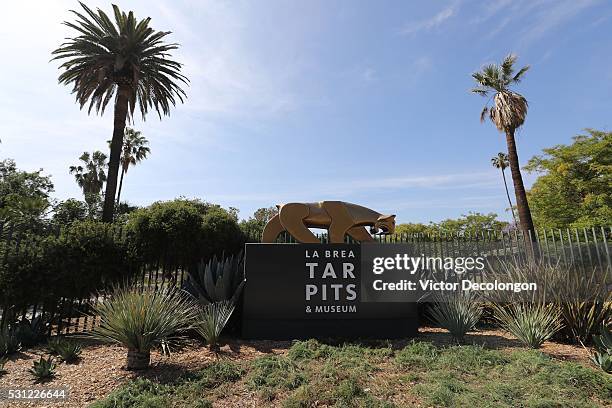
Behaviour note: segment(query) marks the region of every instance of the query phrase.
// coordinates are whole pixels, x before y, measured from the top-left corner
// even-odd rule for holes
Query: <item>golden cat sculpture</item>
[[[365,227],[369,225],[371,234],[393,234],[395,229],[395,215],[383,215],[365,207],[340,201],[324,201],[313,203],[290,203],[278,205],[279,213],[270,219],[263,231],[262,242],[267,243],[273,243],[281,232],[286,231],[294,237],[300,243],[320,243],[320,239],[318,239],[308,228],[321,228],[328,229],[329,243],[343,243],[345,234],[360,242],[370,242],[375,240]]]

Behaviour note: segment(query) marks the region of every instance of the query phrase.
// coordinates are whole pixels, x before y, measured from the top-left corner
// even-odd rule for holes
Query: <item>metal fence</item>
[[[414,254],[440,257],[483,256],[491,265],[507,259],[528,259],[534,255],[543,261],[583,269],[598,267],[605,268],[611,266],[610,243],[612,239],[612,228],[606,227],[585,229],[541,230],[534,235],[525,235],[519,231],[485,231],[448,234],[443,232],[432,234],[403,234],[380,236],[376,238],[379,243],[409,243]],[[85,332],[92,329],[97,323],[96,318],[91,312],[96,305],[107,298],[109,292],[102,288],[95,294],[81,298],[61,298],[53,305],[38,305],[34,303],[18,310],[0,300],[0,327],[8,321],[19,317],[30,319],[42,317],[49,322],[48,335],[54,335]],[[143,286],[163,287],[181,285],[186,277],[188,267],[181,265],[170,265],[161,258],[156,261],[136,265],[133,270],[126,274],[125,279]],[[40,239],[24,239],[20,234],[0,228],[0,264],[0,269],[8,261],[10,253],[22,251],[35,251]],[[278,243],[295,243],[293,239],[286,234],[279,236]],[[320,235],[321,243],[327,243],[327,235]],[[258,242],[258,238],[250,237],[247,242]],[[116,232],[121,236],[121,229]],[[352,242],[347,238],[347,244]]]

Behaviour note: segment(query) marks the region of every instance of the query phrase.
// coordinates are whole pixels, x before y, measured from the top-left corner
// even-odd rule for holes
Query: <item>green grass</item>
[[[295,343],[284,355],[265,355],[249,361],[231,362],[221,360],[196,373],[191,373],[170,384],[159,384],[149,380],[137,380],[126,384],[105,400],[97,403],[95,407],[124,407],[203,406],[216,401],[222,407],[225,394],[251,395],[257,400],[241,402],[262,406],[271,404],[291,408],[319,405],[341,407],[384,407],[405,406],[418,402],[421,406],[452,407],[456,406],[485,407],[599,407],[612,405],[612,376],[581,364],[555,360],[536,350],[499,351],[476,346],[437,347],[427,342],[412,342],[400,350],[394,350],[385,344],[375,347],[352,344],[333,346],[311,340]],[[227,386],[226,393],[217,391]]]

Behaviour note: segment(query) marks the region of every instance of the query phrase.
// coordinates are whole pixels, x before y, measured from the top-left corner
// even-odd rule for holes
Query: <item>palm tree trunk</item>
[[[530,234],[535,239],[535,233],[532,219],[522,178],[514,135],[514,130],[506,130],[506,138],[508,150],[509,161],[514,188],[521,229],[526,235]]]
[[[506,193],[510,208],[514,222],[516,227],[518,227],[518,225],[509,193],[509,192],[506,179],[505,176],[504,168],[500,167],[502,175]]]
[[[109,164],[104,203],[102,220],[105,222],[112,222],[114,213],[115,201],[115,193],[116,193],[121,151],[123,143],[124,130],[128,111],[128,96],[131,88],[124,86],[120,86],[118,91],[114,109],[114,126],[113,135],[111,143]]]
[[[121,170],[121,174],[119,184],[117,195],[116,206],[118,207],[120,202],[120,198],[122,187],[123,178],[125,173],[125,169],[123,167]]]

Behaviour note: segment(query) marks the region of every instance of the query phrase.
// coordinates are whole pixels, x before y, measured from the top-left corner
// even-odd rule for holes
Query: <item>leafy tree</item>
[[[266,224],[272,217],[278,213],[278,208],[274,206],[257,209],[251,217],[247,220],[245,220],[240,223],[240,227],[246,237],[253,239],[260,239]]]
[[[509,164],[508,155],[502,152],[500,152],[490,160],[493,167],[500,169],[502,176],[509,205],[510,210],[512,213],[513,220],[515,225],[518,225],[514,212],[514,208],[510,197],[506,179],[505,174],[505,168],[507,168]]]
[[[124,175],[126,174],[130,166],[134,166],[141,161],[147,158],[147,156],[150,152],[150,148],[147,146],[149,142],[141,133],[141,132],[129,127],[126,127],[124,135],[122,151],[120,159],[121,173],[117,195],[116,205],[119,206]],[[112,141],[109,141],[109,145],[112,145]]]
[[[59,82],[71,86],[81,109],[89,102],[88,112],[94,110],[102,115],[109,101],[114,100],[114,129],[111,143],[108,175],[103,212],[103,221],[112,222],[126,119],[132,120],[137,105],[144,121],[149,109],[154,109],[160,117],[169,114],[170,105],[175,106],[178,98],[182,103],[186,95],[179,83],[188,84],[188,79],[180,73],[182,65],[171,59],[170,52],[178,48],[178,44],[164,42],[169,31],[156,31],[149,26],[150,18],[138,20],[131,11],[126,14],[113,4],[114,22],[99,8],[95,12],[81,2],[84,13],[72,10],[76,17],[76,22],[64,22],[65,25],[77,31],[77,36],[70,38],[52,53],[55,59],[63,60]]]
[[[429,225],[421,223],[403,223],[396,226],[395,233],[400,235],[413,236],[418,236],[432,234],[437,230],[435,224],[431,223]]]
[[[457,219],[446,219],[437,224],[440,230],[446,233],[453,234],[458,234],[491,230],[499,231],[508,226],[508,223],[497,219],[497,214],[493,213],[484,214],[477,212],[471,212]]]
[[[69,173],[74,175],[75,180],[83,192],[85,200],[88,206],[89,217],[93,217],[97,211],[97,207],[101,200],[100,195],[104,184],[107,180],[105,171],[106,165],[106,155],[98,151],[94,151],[91,155],[86,151],[78,158],[84,165],[69,166]]]
[[[527,114],[528,102],[523,96],[513,91],[509,86],[519,83],[530,66],[524,66],[515,73],[514,65],[517,59],[515,55],[510,54],[502,61],[501,65],[493,64],[486,65],[480,72],[476,72],[471,75],[478,85],[471,92],[487,97],[492,96],[488,99],[493,101],[493,106],[485,105],[481,113],[481,119],[483,123],[487,114],[499,131],[505,133],[508,150],[508,156],[514,187],[521,229],[526,232],[534,231],[532,218],[521,174],[515,138],[515,130],[523,125]]]
[[[0,162],[0,222],[10,222],[18,224],[29,224],[42,222],[42,218],[50,205],[50,193],[54,191],[54,187],[49,176],[42,175],[42,169],[32,172],[21,171],[17,169],[15,162],[9,158]]]
[[[571,145],[559,145],[543,150],[544,154],[533,157],[525,167],[527,171],[541,173],[529,192],[529,199],[531,203],[536,224],[539,228],[585,228],[612,225],[612,195],[609,190],[612,185],[612,132],[607,132],[587,129],[587,134],[574,137]]]
[[[89,212],[87,203],[71,198],[61,202],[56,205],[53,212],[53,221],[58,225],[67,225],[72,223],[75,221],[82,221],[86,219]]]

